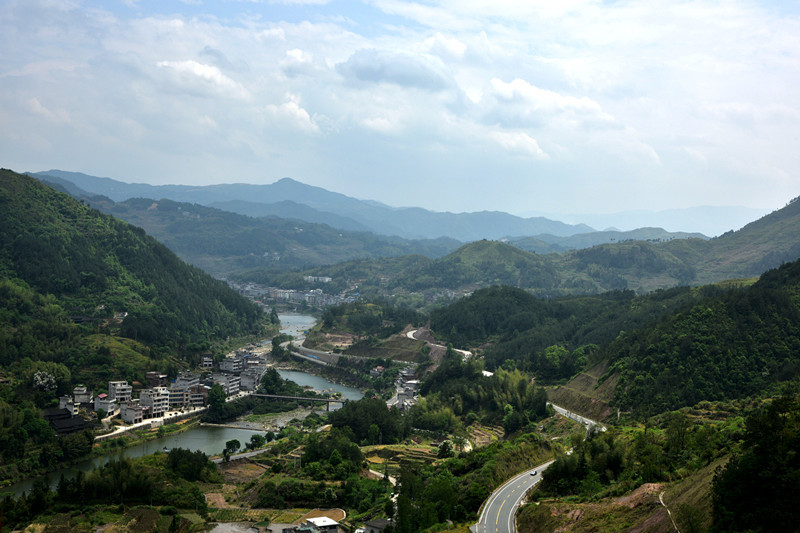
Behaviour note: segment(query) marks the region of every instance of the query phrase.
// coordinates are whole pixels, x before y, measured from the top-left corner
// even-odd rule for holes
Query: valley
[[[0,415],[0,474],[6,482],[28,478],[28,484],[0,502],[1,525],[27,531],[199,531],[239,520],[260,528],[316,527],[316,518],[335,521],[340,532],[377,527],[400,533],[481,531],[502,525],[504,531],[789,531],[797,516],[793,496],[800,417],[800,264],[797,260],[797,201],[734,232],[711,239],[650,233],[647,240],[598,243],[556,253],[537,254],[498,240],[478,240],[426,256],[443,242],[393,240],[282,219],[257,219],[173,201],[87,199],[92,206],[139,221],[147,231],[116,219],[24,175],[1,172],[0,293]],[[132,383],[131,409],[198,377],[203,425],[184,430],[174,425],[95,443],[94,410],[81,406],[75,416],[90,429],[59,436],[42,415],[85,390],[111,394],[111,382]],[[202,252],[218,280],[180,260],[171,250],[148,235],[151,231],[181,254]],[[344,402],[339,410],[311,409],[316,396],[315,390],[340,389]],[[515,492],[492,507],[490,496],[505,485]],[[248,379],[250,393],[235,392]]]

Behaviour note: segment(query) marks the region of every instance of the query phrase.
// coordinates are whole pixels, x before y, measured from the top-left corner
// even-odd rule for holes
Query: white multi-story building
[[[213,383],[219,383],[223,388],[227,396],[231,396],[237,394],[240,389],[240,380],[239,376],[228,374],[213,374],[212,379]]]
[[[71,397],[67,396],[59,397],[59,409],[67,409],[72,416],[77,415],[78,411],[78,407]]]
[[[177,388],[173,386],[169,388],[169,407],[174,409],[184,407],[189,405],[189,389],[185,388]]]
[[[120,415],[123,421],[128,424],[133,424],[143,422],[143,407],[139,404],[129,400],[130,401],[125,402],[120,405]]]
[[[165,387],[153,387],[155,388],[142,390],[140,394],[140,403],[142,407],[150,407],[150,417],[161,417],[166,413],[169,407],[170,399],[169,389]]]
[[[73,399],[76,404],[88,404],[93,402],[93,393],[87,389],[87,387],[81,385],[74,387],[73,392]]]
[[[245,365],[245,358],[238,356],[233,357],[228,357],[220,361],[220,370],[223,372],[236,373],[240,372],[244,369]]]
[[[115,400],[121,405],[124,402],[129,402],[132,398],[132,386],[127,383],[127,381],[110,381],[108,387],[108,395],[110,399]]]
[[[102,409],[104,411],[109,415],[114,415],[117,410],[117,404],[116,400],[112,399],[106,394],[101,394],[94,398],[94,410],[97,411]]]
[[[240,374],[240,389],[250,391],[257,389],[264,374],[265,369],[262,367],[253,367],[255,368],[250,368]]]
[[[197,375],[190,372],[180,372],[175,381],[171,383],[171,388],[180,389],[188,389],[192,387],[196,386],[200,384],[200,377]]]

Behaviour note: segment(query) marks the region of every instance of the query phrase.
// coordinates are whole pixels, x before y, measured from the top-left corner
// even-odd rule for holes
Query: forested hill
[[[705,247],[701,243],[694,252],[698,255],[694,267],[697,274],[696,282],[705,283],[720,279],[757,276],[771,268],[775,268],[785,262],[793,261],[800,258],[800,203],[796,197],[785,206],[753,222],[734,232],[729,232],[709,241]],[[664,247],[676,249],[672,252],[680,256],[681,243],[674,241]]]
[[[622,335],[600,351],[599,356],[608,358],[612,364],[610,374],[620,374],[615,401],[623,408],[650,408],[655,412],[691,405],[703,400],[722,400],[745,397],[762,392],[774,384],[800,376],[800,260],[764,273],[758,282],[747,288],[732,290],[703,300],[651,326]]]
[[[487,368],[495,369],[509,360],[518,367],[534,372],[538,378],[547,381],[568,379],[585,366],[588,358],[598,347],[613,340],[622,331],[630,331],[643,326],[703,298],[706,293],[716,291],[712,288],[692,289],[685,287],[657,291],[651,294],[638,296],[632,291],[611,291],[600,295],[567,297],[543,299],[535,297],[520,289],[498,286],[479,290],[470,296],[431,313],[431,327],[438,336],[458,347],[467,348],[483,347]]]
[[[0,279],[16,285],[25,285],[42,295],[55,295],[56,302],[74,321],[98,325],[121,322],[120,335],[148,343],[177,346],[190,342],[253,333],[260,329],[264,316],[260,309],[230,289],[227,285],[184,263],[163,245],[145,234],[143,230],[101,213],[27,176],[3,169],[0,173]]]
[[[246,269],[260,268],[285,269],[342,262],[356,258],[405,255],[419,253],[437,257],[450,252],[461,243],[448,239],[412,241],[397,237],[380,236],[369,233],[338,230],[326,224],[303,222],[295,218],[255,218],[196,204],[138,198],[116,203],[101,196],[86,199],[93,206],[137,226],[141,227],[187,261],[213,274],[225,275]]]
[[[532,372],[543,382],[556,383],[602,362],[616,396],[604,398],[625,410],[660,412],[693,405],[704,400],[721,401],[761,394],[780,383],[800,376],[800,260],[764,273],[759,281],[749,286],[705,286],[697,288],[681,287],[638,296],[631,291],[615,291],[596,296],[538,299],[518,289],[507,287],[489,287],[431,314],[431,327],[439,338],[461,348],[482,346],[488,368],[511,365]]]

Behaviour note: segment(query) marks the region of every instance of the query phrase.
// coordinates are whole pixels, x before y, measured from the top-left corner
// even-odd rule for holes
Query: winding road
[[[458,349],[453,348],[454,351],[461,354],[463,358],[467,359],[473,355],[470,351]],[[407,332],[406,337],[413,340],[422,340],[416,338],[416,334],[418,330],[414,329]],[[437,344],[427,341],[426,341],[428,345],[447,350],[447,346]]]
[[[554,462],[550,461],[524,472],[512,478],[494,491],[484,504],[478,523],[470,528],[473,533],[512,533],[516,531],[515,519],[517,510],[528,491],[534,487],[541,480],[542,472]]]
[[[515,476],[506,482],[493,492],[483,505],[478,523],[469,528],[474,533],[516,533],[516,512],[528,492],[540,481],[543,473],[554,461],[552,460]],[[596,422],[548,402],[558,414],[582,424],[588,428],[594,426],[598,427],[602,431],[606,430],[605,426]]]

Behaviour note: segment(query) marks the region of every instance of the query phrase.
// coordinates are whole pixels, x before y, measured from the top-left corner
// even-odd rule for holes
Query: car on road
[[[534,470],[529,474],[532,476],[533,476],[537,475],[537,471],[535,470]]]

